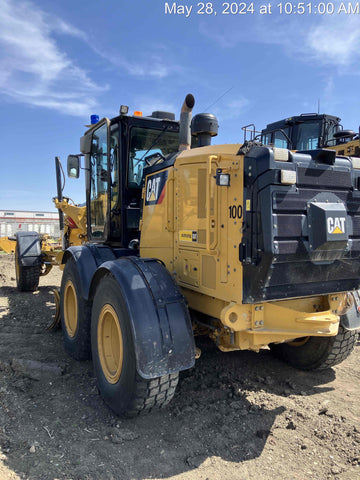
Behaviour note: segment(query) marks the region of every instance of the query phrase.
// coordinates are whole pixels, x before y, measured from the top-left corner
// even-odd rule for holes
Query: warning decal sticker
[[[179,233],[179,239],[180,241],[191,242],[197,242],[198,240],[198,238],[197,231],[187,230],[181,230]]]

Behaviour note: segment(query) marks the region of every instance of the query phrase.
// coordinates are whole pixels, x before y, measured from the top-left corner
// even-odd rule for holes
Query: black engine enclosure
[[[254,146],[244,158],[244,205],[249,206],[245,211],[242,242],[239,246],[239,258],[243,265],[243,303],[250,303],[355,290],[360,287],[360,191],[356,188],[359,183],[360,170],[354,170],[350,157],[334,157],[334,152],[328,150],[288,153],[288,161],[275,160],[274,151],[269,147]],[[290,170],[296,173],[296,183],[292,184],[281,183],[282,170]]]

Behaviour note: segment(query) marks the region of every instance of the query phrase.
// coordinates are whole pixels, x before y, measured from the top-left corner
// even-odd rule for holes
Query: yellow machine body
[[[360,322],[356,315],[357,297],[352,292],[360,288],[360,172],[353,168],[351,161],[328,150],[301,152],[261,145],[255,138],[243,144],[211,145],[211,138],[217,135],[218,123],[214,115],[205,113],[192,116],[195,98],[188,93],[182,106],[178,122],[173,113],[156,111],[149,117],[130,116],[126,106],[120,106],[120,115],[110,120],[104,118],[89,128],[80,139],[80,151],[84,155],[86,178],[87,242],[66,249],[63,256],[64,269],[59,299],[65,349],[76,359],[92,359],[98,387],[107,404],[119,415],[132,416],[167,404],[173,396],[180,372],[192,368],[200,353],[193,336],[209,336],[222,351],[269,349],[293,366],[306,370],[331,367],[345,359],[354,347]],[[85,210],[72,212],[58,202],[57,206],[74,220],[81,233],[75,241],[85,240]],[[70,177],[79,178],[81,155],[69,155],[67,169]],[[62,199],[62,185],[57,156],[58,198]],[[345,313],[351,307],[354,315]]]
[[[356,139],[348,142],[330,147],[331,149],[336,151],[336,155],[343,156],[356,157],[360,157],[360,140]],[[358,166],[354,168],[359,168]]]
[[[56,208],[65,214],[64,223],[64,231],[63,235],[65,239],[66,247],[80,245],[87,241],[86,218],[86,207],[81,207],[70,204],[68,198],[64,197],[60,202],[55,197],[54,201]],[[46,267],[43,271],[42,275],[48,274],[53,265],[58,265],[62,270],[64,267],[62,260],[64,251],[60,242],[55,248],[50,245],[42,243],[42,254]]]
[[[79,207],[75,205],[69,204],[69,199],[64,197],[60,203],[55,197],[54,201],[56,208],[65,214],[64,223],[64,235],[66,248],[73,246],[80,245],[87,240],[86,229],[86,207]],[[58,241],[52,241],[48,235],[40,235],[41,249],[42,267],[40,271],[40,276],[48,275],[54,265],[59,266],[62,271],[64,267],[62,262],[64,251],[61,239]],[[14,244],[12,247],[15,250],[16,241],[8,241]]]
[[[243,302],[243,266],[239,258],[239,243],[242,237],[244,212],[252,208],[249,199],[244,204],[244,156],[237,154],[240,144],[210,146],[184,151],[178,156],[173,166],[147,175],[143,192],[143,212],[141,224],[140,256],[161,259],[181,287],[191,309],[210,318],[212,327],[207,333],[214,339],[221,350],[250,349],[256,350],[273,342],[281,342],[308,336],[332,336],[338,333],[339,313],[345,310],[349,297],[344,293],[248,304]],[[231,174],[231,186],[220,186],[216,184],[216,172],[220,169],[223,174]],[[200,321],[195,328],[202,328]]]
[[[3,237],[1,238],[0,239],[0,251],[3,251],[7,253],[13,253],[15,252],[16,242],[15,240],[11,240],[7,237]]]
[[[79,245],[85,241],[87,232],[86,219],[86,207],[80,207],[75,205],[71,205],[68,199],[64,197],[60,203],[55,197],[54,201],[56,208],[61,211],[66,215],[65,220],[65,228],[64,235],[69,235],[69,246],[75,245]],[[70,225],[70,217],[76,225],[76,228],[71,228]]]

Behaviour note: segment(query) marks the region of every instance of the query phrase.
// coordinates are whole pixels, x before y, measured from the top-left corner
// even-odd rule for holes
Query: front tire
[[[161,408],[168,404],[173,397],[178,380],[179,373],[171,374],[152,379],[144,379],[137,373],[135,348],[129,315],[121,289],[115,278],[108,274],[101,279],[94,298],[92,311],[91,332],[92,353],[94,368],[99,390],[103,398],[108,405],[117,415],[130,417],[147,412],[154,408]]]
[[[30,266],[25,266],[21,265],[20,260],[19,247],[16,243],[15,254],[15,265],[16,281],[18,290],[23,291],[35,291],[38,289],[40,274],[40,265]]]
[[[272,351],[276,356],[292,366],[299,369],[306,370],[322,370],[330,368],[340,363],[348,357],[354,349],[358,336],[358,332],[345,330],[341,325],[336,336],[326,337],[308,337],[296,340],[292,342],[279,344],[271,344],[270,347]]]
[[[76,360],[87,360],[91,358],[90,326],[91,326],[91,306],[89,302],[84,299],[81,293],[80,282],[80,278],[75,261],[71,256],[65,265],[61,283],[60,298],[61,325],[63,333],[63,340],[66,351]]]

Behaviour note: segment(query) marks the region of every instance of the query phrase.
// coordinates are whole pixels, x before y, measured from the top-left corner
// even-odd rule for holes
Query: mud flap
[[[360,298],[359,291],[354,291],[356,292],[352,292],[352,297],[353,295],[354,302],[351,308],[345,314],[340,316],[340,325],[346,330],[355,330],[360,329]]]
[[[18,253],[18,259],[19,265],[28,267],[33,266],[38,266],[42,264],[41,253],[41,241],[39,236],[37,232],[17,232],[16,237]]]
[[[186,302],[177,285],[163,264],[155,259],[142,259],[135,257],[125,257],[117,260],[105,262],[95,274],[91,288],[92,292],[103,275],[110,272],[117,281],[121,289],[129,315],[135,349],[137,368],[139,375],[145,379],[151,379],[191,368],[195,362],[195,346],[190,316]]]

